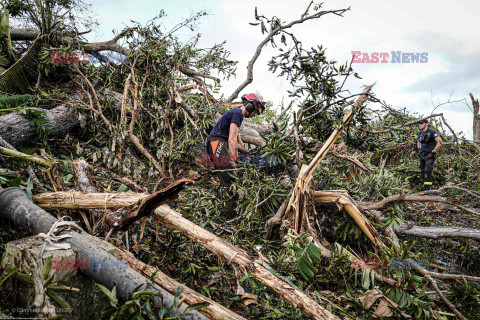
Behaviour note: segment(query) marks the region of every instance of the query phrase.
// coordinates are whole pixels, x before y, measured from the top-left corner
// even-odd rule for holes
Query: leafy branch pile
[[[189,220],[238,248],[269,272],[332,313],[332,317],[368,319],[374,316],[422,319],[479,318],[478,278],[480,255],[477,235],[434,239],[424,236],[413,237],[400,231],[418,227],[462,227],[477,230],[480,224],[480,167],[479,146],[452,131],[442,114],[432,116],[431,126],[438,130],[444,143],[435,170],[435,184],[440,188],[423,194],[416,155],[416,121],[424,117],[390,106],[370,92],[362,95],[367,99],[312,176],[311,190],[346,190],[376,229],[387,246],[375,246],[339,204],[308,203],[309,209],[316,214],[312,222],[319,234],[297,233],[280,218],[271,229],[269,224],[287,204],[301,168],[310,162],[362,93],[352,94],[343,87],[351,75],[360,79],[349,63],[341,64],[327,58],[327,49],[319,45],[307,50],[289,28],[329,14],[341,16],[350,9],[326,10],[313,2],[298,19],[288,23],[275,16],[269,18],[256,12],[252,25],[266,35],[247,66],[248,78],[226,99],[221,93],[221,82],[234,79],[236,64],[222,43],[209,48],[198,47],[199,34],[184,42],[178,35],[183,29],[195,31],[205,12],[198,12],[168,31],[163,26],[164,12],[144,25],[135,22],[108,42],[87,43],[76,26],[93,24],[84,14],[85,4],[78,0],[62,2],[8,0],[1,14],[11,18],[0,25],[0,126],[9,123],[11,117],[21,117],[32,131],[25,140],[6,141],[7,131],[0,131],[0,145],[11,152],[0,151],[0,187],[21,187],[31,196],[56,191],[102,192],[114,196],[127,191],[153,193],[182,178],[195,180],[169,205]],[[149,214],[126,232],[115,230],[102,217],[109,215],[121,219],[135,208],[111,209],[106,207],[86,210],[58,210],[58,215],[68,215],[92,234],[132,252],[137,260],[156,267],[181,283],[236,313],[240,317],[260,319],[304,319],[306,313],[237,265],[189,239]],[[289,104],[276,111],[271,102],[262,116],[244,121],[242,138],[254,155],[279,160],[262,166],[241,166],[230,172],[234,179],[231,190],[239,195],[235,216],[226,216],[224,200],[215,173],[201,161],[210,129],[253,78],[253,65],[267,42],[279,51],[268,63],[272,72],[290,81]],[[168,310],[154,307],[152,292],[137,288],[126,302],[117,298],[115,289],[98,285],[109,301],[101,316],[106,319],[165,319],[167,311],[178,310],[182,289],[175,290],[175,305]],[[60,51],[67,54],[97,52],[92,64],[52,64],[52,52]],[[0,246],[3,253],[5,242],[17,237],[13,223],[1,227]],[[56,126],[55,114],[61,110],[71,118],[72,127]],[[59,305],[65,304],[51,283],[44,283],[45,291]],[[4,270],[0,285],[19,274],[14,270]],[[383,205],[380,201],[406,194],[417,197],[410,202],[399,196]],[[85,181],[78,166],[78,160],[86,161]],[[16,305],[2,292],[2,306]],[[191,304],[188,310],[202,310],[204,303]],[[33,34],[22,29],[22,23],[38,31]],[[39,53],[32,58],[27,54],[34,47]],[[38,165],[40,157],[50,165]]]

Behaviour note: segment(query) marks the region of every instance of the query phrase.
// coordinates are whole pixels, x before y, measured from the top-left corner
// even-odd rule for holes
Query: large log
[[[30,120],[19,113],[13,112],[0,117],[0,135],[9,143],[14,146],[16,146],[29,141],[35,137],[37,128],[30,125]],[[34,110],[43,111],[43,116],[49,121],[43,126],[51,131],[48,135],[57,136],[61,136],[68,132],[79,124],[78,116],[72,109],[65,106],[61,106],[48,110],[37,108],[28,108]]]
[[[148,194],[142,193],[123,192],[119,193],[90,193],[71,191],[66,192],[59,192],[43,193],[35,195],[33,197],[34,202],[40,207],[46,210],[59,209],[109,209],[113,210],[124,209],[131,209],[140,204],[140,202],[148,196]]]
[[[265,285],[270,288],[314,319],[340,319],[321,306],[305,294],[284,281],[275,276],[261,265],[255,261],[243,250],[228,243],[223,239],[206,230],[186,219],[179,213],[173,210],[167,205],[162,205],[155,210],[155,215],[160,221],[182,233],[194,241],[200,244],[217,255],[223,258],[228,262],[247,272]]]
[[[83,232],[81,234],[73,231],[65,231],[61,234],[67,234],[72,237],[62,240],[72,245],[72,247],[77,253],[79,259],[87,259],[88,263],[87,268],[80,270],[95,281],[110,289],[116,286],[118,297],[123,300],[126,301],[137,286],[143,285],[142,289],[160,293],[161,297],[154,297],[154,305],[157,310],[163,308],[172,306],[174,302],[174,296],[157,285],[149,283],[149,280],[128,266],[121,272],[115,269],[109,268],[98,268],[91,265],[93,261],[98,261],[98,259],[106,259],[102,261],[116,261],[119,265],[123,263],[102,248],[94,244],[100,240]],[[9,220],[13,222],[33,234],[43,233],[47,234],[57,219],[31,202],[23,191],[18,188],[0,189],[0,215],[1,219]],[[204,320],[208,319],[196,311],[191,311],[186,314],[186,318],[194,320],[200,319]],[[173,310],[169,312],[169,316],[177,316]],[[184,304],[179,311],[184,312],[186,307]]]

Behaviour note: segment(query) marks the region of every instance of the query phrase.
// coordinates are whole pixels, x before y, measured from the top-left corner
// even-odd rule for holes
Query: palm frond
[[[40,38],[37,38],[29,49],[16,63],[0,74],[0,92],[23,94],[30,92],[30,83],[36,76],[38,72],[39,54],[42,49],[42,42]]]

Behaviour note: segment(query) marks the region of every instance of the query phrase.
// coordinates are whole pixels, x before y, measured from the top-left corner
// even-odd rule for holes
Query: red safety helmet
[[[260,97],[253,93],[248,93],[250,94],[244,94],[242,97],[242,101],[246,109],[249,113],[250,114],[255,110],[257,110],[259,115],[265,110],[265,107],[266,103],[262,101]]]

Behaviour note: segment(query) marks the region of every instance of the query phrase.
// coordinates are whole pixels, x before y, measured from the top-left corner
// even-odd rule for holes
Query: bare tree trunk
[[[261,265],[253,260],[245,251],[228,243],[221,238],[195,224],[187,219],[183,218],[181,214],[171,209],[166,205],[162,205],[155,210],[155,216],[163,223],[175,229],[219,256],[225,259],[230,263],[249,273],[259,281],[273,290],[297,307],[298,307],[314,319],[340,319],[334,315],[307,296],[287,283],[275,276]]]
[[[446,237],[458,237],[477,240],[480,240],[480,230],[476,229],[465,228],[455,227],[423,227],[408,225],[401,225],[394,228],[394,232],[401,235],[406,235],[422,237],[433,239],[436,239]]]
[[[13,112],[0,117],[0,135],[9,143],[14,146],[16,146],[29,141],[35,137],[37,128],[31,126],[28,119],[23,115],[16,112]],[[43,115],[48,121],[43,127],[52,131],[48,135],[59,136],[63,135],[79,124],[78,116],[69,108],[65,106],[60,106],[49,110],[34,108],[29,109],[44,111]]]
[[[192,289],[176,281],[160,271],[156,268],[150,266],[135,258],[132,253],[121,249],[117,249],[117,256],[125,261],[135,270],[141,274],[149,278],[155,275],[157,277],[153,281],[172,294],[175,294],[179,286],[184,287],[180,295],[180,299],[184,299],[187,304],[192,304],[204,302],[209,302],[208,306],[197,309],[197,311],[212,319],[219,320],[246,320],[246,319],[208,298],[198,293]]]
[[[478,99],[474,99],[474,97],[472,93],[470,93],[471,101],[472,99],[473,111],[473,141],[477,143],[480,143],[480,108]]]

